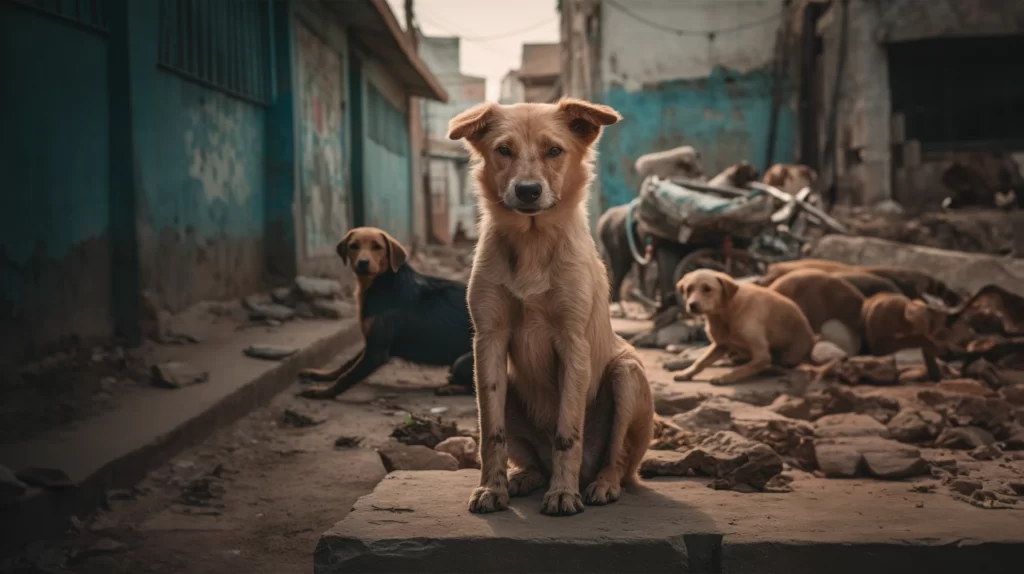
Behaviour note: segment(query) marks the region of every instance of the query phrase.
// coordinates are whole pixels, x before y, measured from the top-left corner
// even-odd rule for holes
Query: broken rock
[[[1000,398],[989,398],[970,396],[963,396],[958,398],[946,407],[946,417],[958,426],[977,426],[996,433],[1011,421],[1012,412],[1009,404]]]
[[[710,394],[696,392],[686,389],[684,385],[676,383],[661,383],[652,383],[652,392],[654,396],[655,410],[658,414],[666,416],[680,414],[693,410],[709,398]]]
[[[811,416],[811,405],[806,399],[785,395],[780,395],[766,408],[780,415],[790,418],[802,420],[810,420]]]
[[[936,438],[935,446],[952,449],[963,449],[967,450],[992,444],[996,441],[993,435],[986,430],[978,427],[969,426],[967,427],[948,427]]]
[[[458,436],[446,439],[434,447],[435,451],[449,454],[457,460],[460,469],[471,468],[480,468],[479,458],[477,452],[477,445],[474,439],[470,437]]]
[[[902,410],[888,422],[887,427],[890,436],[894,439],[908,443],[927,441],[935,438],[942,429],[943,418],[939,413],[931,409],[921,408],[907,408]]]
[[[252,358],[276,361],[286,358],[296,353],[299,349],[270,345],[250,345],[243,350],[244,354]]]
[[[1024,385],[1012,385],[1000,389],[999,394],[1004,400],[1013,405],[1020,406],[1024,406]]]
[[[824,416],[817,420],[814,427],[815,436],[821,438],[860,437],[866,436],[887,437],[888,433],[887,427],[870,416],[862,414],[847,413]]]
[[[685,453],[674,453],[666,451],[651,452],[640,471],[646,476],[658,476],[654,472],[669,473],[673,476],[683,476],[691,472],[715,478],[711,486],[717,489],[740,489],[751,488],[762,491],[770,479],[783,471],[783,462],[781,457],[766,445],[745,438],[732,431],[720,431],[701,442],[699,446]]]
[[[337,297],[341,295],[341,284],[337,281],[329,279],[298,276],[295,280],[295,288],[306,300],[323,299],[329,299]]]
[[[345,319],[354,317],[356,313],[355,307],[351,302],[343,301],[320,299],[310,302],[310,307],[311,313],[315,316],[330,319]]]
[[[308,415],[290,409],[286,409],[283,414],[282,423],[286,426],[297,428],[305,428],[315,426],[321,424],[323,421],[314,418]]]
[[[394,441],[390,441],[385,445],[377,450],[386,472],[392,472],[398,470],[458,470],[459,464],[455,457],[445,452],[439,452],[422,445],[406,445]]]
[[[929,469],[928,465],[921,457],[920,450],[895,441],[875,436],[857,436],[829,439],[819,439],[815,441],[815,454],[821,470],[828,477],[856,477],[862,470],[871,476],[882,479],[898,479],[927,474]]]
[[[957,493],[968,496],[983,488],[983,484],[981,480],[966,478],[958,478],[953,480],[949,484],[949,488]]]
[[[152,366],[151,371],[153,384],[159,387],[172,389],[176,389],[201,383],[206,382],[209,376],[208,372],[196,369],[184,363],[172,361]]]
[[[264,320],[287,321],[295,317],[295,310],[285,306],[275,303],[259,303],[247,300],[247,306],[250,312],[250,319],[255,320]]]
[[[823,376],[850,385],[875,385],[882,386],[899,384],[899,372],[894,356],[879,357],[869,356],[855,356],[838,360],[824,370]]]
[[[997,459],[1003,455],[1003,451],[994,445],[986,445],[984,446],[980,446],[970,451],[969,455],[976,460],[988,461]]]

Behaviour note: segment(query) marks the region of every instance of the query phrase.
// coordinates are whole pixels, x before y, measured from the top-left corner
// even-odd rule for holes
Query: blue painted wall
[[[130,3],[132,96],[139,224],[143,285],[166,306],[175,311],[201,300],[232,297],[252,292],[260,286],[264,268],[264,212],[266,197],[265,108],[192,82],[157,66],[159,27],[159,0],[134,0]]]
[[[110,334],[110,263],[108,198],[110,182],[109,165],[108,36],[5,2],[0,4],[0,76],[0,107],[4,117],[0,140],[0,285],[0,344],[22,348],[76,334],[88,338]]]
[[[386,230],[397,239],[407,245],[412,239],[412,191],[410,147],[408,124],[405,115],[388,100],[372,82],[367,81],[365,87],[363,124],[365,128],[364,147],[364,191],[366,224]]]
[[[747,160],[763,171],[770,123],[772,78],[770,69],[741,73],[718,67],[706,78],[666,82],[647,90],[631,92],[615,86],[604,94],[604,102],[619,111],[626,120],[607,129],[601,141],[598,164],[602,193],[607,207],[626,203],[636,196],[640,181],[633,169],[634,162],[640,155],[684,145],[692,145],[700,151],[705,170],[710,177],[740,160]],[[779,111],[774,162],[792,162],[796,122],[795,113],[784,104]],[[784,90],[783,102],[789,101],[788,95]]]

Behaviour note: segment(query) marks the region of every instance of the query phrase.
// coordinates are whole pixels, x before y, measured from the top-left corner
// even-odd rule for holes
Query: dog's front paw
[[[479,487],[473,491],[470,499],[469,506],[470,512],[480,514],[491,513],[507,509],[509,502],[509,494],[507,490],[488,487]]]
[[[673,380],[679,382],[691,381],[696,373],[689,368],[687,368],[678,374],[673,376]]]
[[[732,380],[727,378],[723,376],[724,377],[715,377],[709,380],[709,384],[716,386],[722,386],[731,384]]]
[[[601,479],[598,479],[586,488],[583,498],[584,502],[588,505],[599,506],[609,504],[617,501],[621,493],[621,484],[611,483]]]
[[[331,399],[335,397],[335,395],[330,387],[312,387],[314,388],[309,388],[302,391],[296,395],[302,398],[313,399]]]
[[[546,515],[553,516],[569,516],[584,512],[584,507],[582,497],[578,491],[565,489],[567,490],[550,490],[546,493],[542,502],[541,512]]]

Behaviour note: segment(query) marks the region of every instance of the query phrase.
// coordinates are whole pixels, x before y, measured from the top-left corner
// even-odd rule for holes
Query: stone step
[[[940,493],[910,492],[910,483],[861,480],[797,479],[790,493],[754,494],[710,490],[698,479],[657,479],[630,488],[617,503],[604,507],[588,507],[583,514],[559,519],[539,514],[542,492],[513,501],[509,511],[477,516],[467,511],[467,501],[478,480],[478,470],[456,471],[395,472],[387,476],[373,493],[357,501],[350,514],[321,536],[314,555],[315,574],[390,572],[497,573],[557,572],[561,573],[696,572],[815,574],[930,572],[1019,572],[1024,560],[1024,511],[979,509]]]

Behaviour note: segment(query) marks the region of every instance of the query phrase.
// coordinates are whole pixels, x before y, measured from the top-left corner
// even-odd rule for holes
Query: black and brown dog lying
[[[406,263],[407,253],[400,243],[385,232],[377,228],[361,227],[350,230],[336,247],[342,260],[353,269],[357,277],[356,297],[365,347],[357,355],[337,369],[329,371],[307,370],[299,374],[301,378],[333,384],[308,389],[300,393],[302,397],[323,399],[335,397],[368,377],[392,358],[398,358],[421,365],[450,366],[449,386],[438,390],[446,394],[470,394],[473,390],[472,325],[468,311],[465,285],[454,281],[420,274]]]

